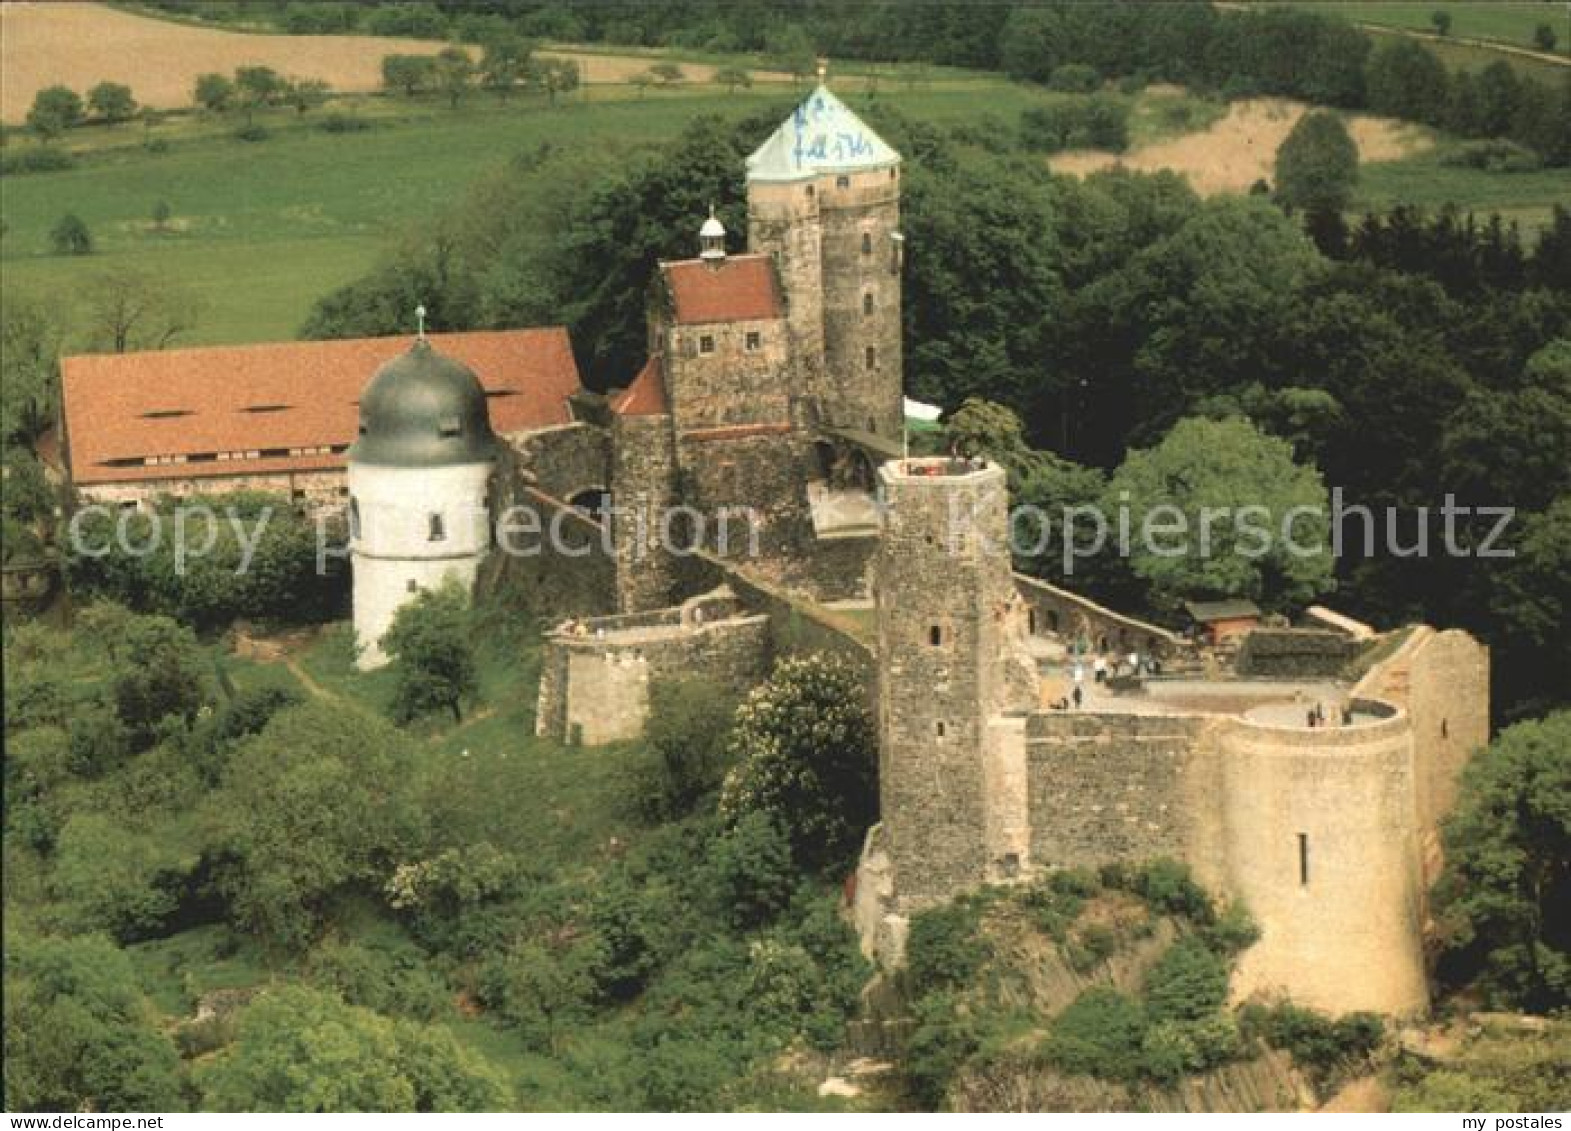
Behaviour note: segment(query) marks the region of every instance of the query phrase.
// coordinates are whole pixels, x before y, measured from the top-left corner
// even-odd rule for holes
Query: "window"
[[[710,335],[702,335],[699,340],[699,353],[703,355],[713,354],[715,347],[714,337]]]
[[[937,647],[941,646],[943,642],[943,632],[941,626],[937,625],[933,625],[929,627],[928,637],[930,646]]]
[[[1449,739],[1449,734],[1448,719],[1443,718],[1441,725],[1441,735],[1443,739]]]
[[[411,578],[407,580],[406,587],[407,592],[412,593],[418,592],[419,586],[416,579]]]
[[[861,250],[864,255],[871,255],[873,249],[872,244],[872,235],[864,232],[862,236]]]
[[[342,485],[336,488],[336,493],[339,498],[348,497],[348,487]]]
[[[1308,834],[1300,833],[1298,837],[1299,872],[1301,886],[1307,886],[1309,877]]]
[[[302,489],[297,488],[292,490],[292,500],[296,502],[303,502],[306,498],[306,492]]]
[[[935,731],[936,737],[941,738],[946,737],[946,723],[943,721],[937,721],[935,725]]]
[[[836,184],[837,188],[850,188],[850,177],[846,175],[839,175],[836,180]]]
[[[872,346],[867,346],[865,352],[865,362],[867,370],[875,370],[877,367],[877,354],[876,347]]]
[[[761,333],[757,331],[750,331],[745,334],[744,344],[746,352],[757,352],[761,347]]]
[[[349,525],[351,538],[357,539],[361,538],[361,517],[357,499],[351,497],[349,512]]]
[[[871,316],[874,311],[874,298],[871,292],[864,294],[862,304],[863,316]]]
[[[815,189],[813,185],[807,185],[805,191],[806,197],[810,199],[814,197],[815,193]]]
[[[1038,633],[1038,624],[1037,613],[1034,607],[1028,610],[1028,630],[1029,634],[1034,635]]]
[[[431,513],[429,517],[429,524],[428,541],[436,542],[445,540],[445,523],[441,513]]]

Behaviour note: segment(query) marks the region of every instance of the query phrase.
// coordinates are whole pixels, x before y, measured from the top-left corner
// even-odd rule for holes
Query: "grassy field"
[[[477,96],[454,113],[443,102],[364,97],[342,100],[335,109],[374,123],[362,132],[331,134],[284,111],[263,119],[272,136],[246,144],[231,137],[232,124],[188,114],[159,124],[153,132],[163,151],[149,151],[138,126],[94,127],[71,132],[68,145],[80,155],[80,167],[60,172],[6,177],[0,203],[5,232],[0,242],[0,295],[42,294],[70,321],[77,316],[74,293],[86,279],[110,266],[135,266],[179,281],[199,299],[201,316],[183,344],[213,344],[293,338],[316,299],[364,273],[403,236],[450,209],[476,178],[542,143],[624,152],[673,136],[698,114],[715,113],[734,118],[791,101],[789,89],[763,87],[734,94],[695,84],[641,98],[626,88],[602,87],[555,109],[522,97],[506,105]],[[1564,173],[1498,174],[1438,167],[1432,154],[1366,166],[1359,207],[1383,207],[1400,200],[1432,207],[1451,201],[1464,208],[1502,210],[1530,227],[1543,223],[1551,203],[1566,197]],[[879,99],[916,118],[989,130],[1012,131],[1021,109],[1057,96],[999,79],[947,75],[921,84],[882,82]],[[1134,139],[1141,146],[1215,123],[1222,106],[1164,91],[1137,98],[1132,119]],[[64,258],[50,252],[49,230],[66,211],[82,216],[95,238],[94,255]],[[172,214],[162,231],[151,220],[161,200]],[[67,348],[84,348],[80,325],[74,325]],[[1189,111],[1176,117],[1167,110],[1180,101]]]
[[[1516,47],[1535,49],[1534,34],[1540,24],[1550,24],[1558,39],[1554,53],[1571,56],[1571,12],[1566,4],[1544,0],[1529,2],[1489,2],[1445,0],[1418,0],[1414,2],[1383,2],[1379,0],[1350,0],[1346,2],[1301,3],[1296,6],[1334,12],[1356,22],[1399,29],[1430,33],[1435,30],[1431,15],[1441,10],[1451,17],[1449,35],[1455,38],[1490,40]]]

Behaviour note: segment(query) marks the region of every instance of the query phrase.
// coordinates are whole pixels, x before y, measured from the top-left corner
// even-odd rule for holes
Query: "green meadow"
[[[1571,18],[1564,4],[1534,0],[1530,2],[1492,2],[1441,0],[1419,0],[1415,2],[1381,2],[1377,0],[1351,0],[1347,2],[1301,3],[1295,6],[1333,12],[1353,21],[1378,26],[1431,33],[1435,30],[1431,17],[1434,12],[1445,12],[1451,19],[1448,35],[1454,38],[1489,40],[1513,46],[1537,50],[1534,41],[1535,31],[1540,24],[1549,24],[1558,38],[1554,53],[1565,55],[1571,52]]]
[[[674,136],[697,114],[741,115],[789,104],[798,92],[784,85],[734,92],[695,85],[638,96],[629,88],[598,88],[551,109],[535,97],[501,103],[478,94],[454,111],[441,102],[361,96],[336,100],[324,111],[301,119],[286,110],[258,117],[270,133],[264,141],[244,142],[232,137],[233,124],[191,115],[171,116],[153,128],[150,148],[140,126],[94,127],[73,131],[66,141],[81,161],[73,170],[6,177],[0,184],[0,274],[5,295],[41,294],[71,323],[77,316],[75,294],[83,282],[108,267],[131,266],[177,281],[198,298],[199,316],[184,345],[293,338],[316,299],[363,274],[409,233],[452,208],[478,177],[543,144],[624,153]],[[1551,204],[1567,198],[1564,171],[1500,174],[1444,167],[1430,154],[1364,168],[1357,208],[1383,208],[1402,201],[1433,207],[1452,201],[1464,209],[1499,210],[1531,229],[1545,221]],[[881,80],[877,100],[915,118],[1012,137],[1021,109],[1059,96],[997,78],[949,73],[919,82]],[[1130,128],[1136,145],[1176,132],[1202,130],[1223,111],[1221,104],[1186,97],[1187,114],[1165,112],[1175,99],[1142,95],[1135,100]],[[76,257],[53,254],[48,233],[67,211],[82,217],[94,237],[94,254]],[[320,127],[328,113],[362,119],[367,129],[331,134]],[[80,326],[73,324],[67,348],[81,348]],[[162,227],[152,219],[161,201],[170,213]],[[852,101],[865,106],[866,93],[850,93]]]

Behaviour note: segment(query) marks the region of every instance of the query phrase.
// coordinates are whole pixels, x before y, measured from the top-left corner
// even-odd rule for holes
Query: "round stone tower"
[[[437,352],[422,335],[408,351],[379,368],[361,395],[358,437],[348,452],[349,513],[354,623],[361,669],[377,668],[387,662],[380,643],[398,608],[422,590],[437,587],[450,576],[471,587],[491,542],[488,489],[499,446],[490,424],[485,393],[475,374],[462,364]]]

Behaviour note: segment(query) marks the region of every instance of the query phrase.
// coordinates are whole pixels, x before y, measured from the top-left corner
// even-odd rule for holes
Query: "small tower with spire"
[[[708,217],[700,228],[700,259],[712,266],[717,266],[725,261],[726,255],[726,229],[716,215],[711,204]]]

